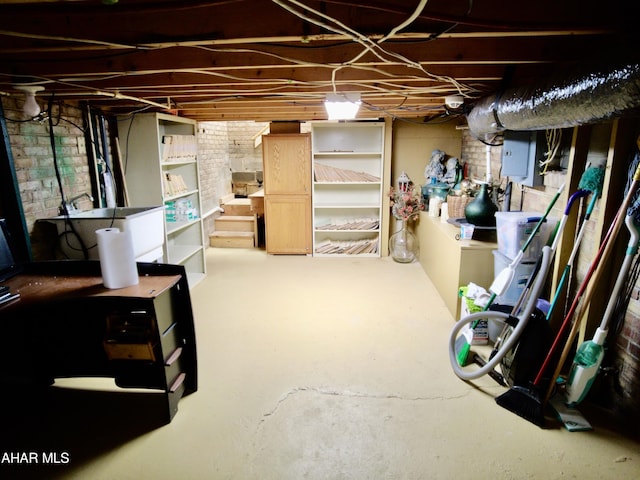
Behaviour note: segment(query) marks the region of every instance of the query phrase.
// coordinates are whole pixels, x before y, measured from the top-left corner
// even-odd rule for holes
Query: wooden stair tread
[[[254,217],[249,215],[223,215],[217,218],[216,217],[216,221],[233,221],[237,222],[242,221],[248,221],[252,222],[254,221]]]
[[[238,231],[216,231],[209,234],[209,244],[211,247],[226,248],[253,248],[255,244],[254,232]]]
[[[250,199],[246,198],[238,198],[222,203],[223,207],[225,205],[250,205],[251,203]]]
[[[225,211],[221,218],[225,216],[253,216],[254,213],[250,204],[224,204],[221,208]]]
[[[237,231],[216,231],[208,235],[210,238],[213,237],[240,237],[253,238],[255,233],[251,232]]]

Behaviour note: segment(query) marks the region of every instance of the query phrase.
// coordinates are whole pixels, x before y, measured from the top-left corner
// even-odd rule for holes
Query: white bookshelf
[[[339,123],[312,123],[313,205],[313,251],[315,256],[350,256],[355,255],[377,257],[381,255],[381,240],[384,150],[384,122],[355,122]]]
[[[119,140],[125,166],[125,177],[131,206],[165,205],[165,224],[164,263],[184,265],[191,288],[206,276],[205,248],[200,193],[200,183],[197,150],[197,123],[192,120],[160,113],[148,113],[118,118]],[[176,216],[171,216],[171,210],[166,207],[173,202],[182,206],[191,205],[193,209],[188,216],[184,214],[184,209]]]

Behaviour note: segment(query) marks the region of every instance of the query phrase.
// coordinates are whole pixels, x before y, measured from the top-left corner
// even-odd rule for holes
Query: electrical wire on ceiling
[[[371,84],[358,82],[349,82],[363,89],[375,91],[382,94],[410,96],[414,95],[439,94],[449,91],[445,86],[423,87],[414,88],[401,85],[402,91],[398,91],[399,85],[390,81],[383,81],[377,80]],[[245,82],[265,83],[265,79],[254,79],[232,75],[220,72],[200,69],[175,69],[173,70],[155,70],[134,72],[133,75],[146,75],[171,72],[175,74],[183,73],[187,74],[210,76]],[[285,88],[290,88],[293,84],[310,88],[324,89],[329,83],[325,81],[305,82],[297,80],[276,78],[269,81],[283,84],[281,86],[256,89],[243,89],[242,92],[246,94],[253,93],[274,93]],[[248,49],[220,49],[201,46],[197,48],[218,53],[242,53],[263,54],[275,57],[281,60],[290,61],[302,66],[332,68],[324,64],[308,63],[258,50]],[[372,67],[354,66],[359,69],[372,71],[386,76],[393,80],[394,75],[376,69]],[[226,88],[217,87],[215,93],[228,92],[237,92],[239,88]],[[178,106],[202,103],[213,100],[204,99],[187,102],[180,102]],[[311,94],[308,98],[324,99],[324,92],[320,92],[316,95]],[[421,76],[412,76],[417,80],[422,80]],[[197,86],[190,93],[197,94]],[[283,96],[292,96],[287,91]],[[60,79],[65,82],[73,79]],[[168,96],[175,92],[167,91]],[[203,95],[207,94],[209,90],[204,90]],[[139,88],[131,87],[133,89],[139,90]],[[237,95],[232,98],[242,97]],[[225,97],[218,100],[224,101]],[[208,87],[204,83],[203,88]],[[301,93],[295,96],[300,97]],[[157,88],[153,91],[158,92]],[[125,76],[130,74],[121,74]]]
[[[449,90],[445,87],[441,86],[412,88],[405,85],[399,85],[390,81],[376,80],[368,83],[348,81],[350,85],[357,86],[366,90],[376,90],[385,93],[393,94],[397,95],[403,92],[409,95],[438,94]],[[337,68],[330,65],[301,61],[259,50],[243,49],[218,49],[207,47],[198,47],[212,52],[237,53],[247,53],[264,54],[305,67],[330,68],[334,68],[334,75],[332,75],[331,86],[336,87],[339,83],[334,76]],[[424,78],[416,75],[407,77],[406,75],[401,76],[395,75],[375,67],[362,65],[350,65],[349,68],[365,71],[369,71],[387,77],[391,80],[396,78],[405,82],[407,78],[412,78],[416,80],[424,80]],[[265,79],[251,79],[244,77],[238,77],[211,71],[205,71],[201,70],[178,70],[173,72],[180,73],[186,72],[196,74],[212,75],[242,81],[252,82],[253,81],[263,83]],[[281,82],[288,86],[295,85],[314,86],[318,88],[324,88],[330,83],[325,81],[305,82],[288,79],[272,79],[273,82]],[[224,91],[224,88],[217,88],[216,91]],[[380,86],[387,86],[388,88],[380,88]],[[237,89],[230,89],[237,92]],[[400,93],[398,88],[402,88]]]
[[[433,34],[429,37],[429,41],[432,41],[444,35],[460,25],[460,21],[456,21],[442,31]],[[468,9],[462,17],[466,19],[471,13],[473,9],[473,0],[468,0]]]
[[[151,49],[151,47],[143,46],[135,46],[123,44],[83,38],[63,37],[57,36],[33,34],[21,32],[16,32],[8,30],[0,30],[0,35],[15,37],[43,40],[52,40],[93,45],[98,45],[116,49],[135,49],[146,50]]]
[[[356,59],[368,51],[378,58],[380,61],[387,62],[382,54],[389,54],[381,48],[376,48],[377,44],[367,37],[352,29],[340,21],[295,0],[272,0],[272,2],[305,21],[335,33],[349,37],[355,42],[361,45],[366,51],[361,53]],[[313,18],[300,11],[295,9],[293,5],[308,11],[313,14],[336,25],[334,26],[318,19]],[[347,64],[352,63],[355,59],[345,63]]]
[[[336,69],[336,65],[305,61],[257,49],[239,48],[221,48],[199,45],[191,47],[205,50],[214,53],[220,53],[241,54],[245,53],[263,55],[296,65],[307,67],[330,68]],[[374,66],[352,64],[348,67],[364,71],[370,71],[374,73],[392,78],[401,78],[397,76],[383,70],[380,70]],[[204,69],[174,69],[172,70],[152,71],[157,73],[170,71],[175,73],[186,72],[209,72],[212,74],[222,75],[222,74]],[[245,81],[251,81],[245,77],[236,77],[229,75],[229,78]],[[292,79],[284,78],[278,80],[291,83]],[[410,77],[418,80],[424,79],[416,75]],[[255,79],[255,81],[264,81],[264,79]],[[403,79],[408,76],[402,76]]]
[[[389,51],[381,47],[382,43],[413,22],[423,10],[428,0],[421,0],[413,14],[404,22],[396,27],[376,42],[354,30],[341,22],[296,0],[271,0],[276,4],[304,20],[338,34],[349,36],[365,49],[358,55],[342,65],[336,66],[332,73],[332,83],[335,92],[335,80],[337,72],[345,67],[350,66],[361,58],[367,53],[371,53],[384,63],[394,63],[389,59],[395,59],[408,67],[416,69],[434,79],[450,84],[462,95],[467,96],[472,89],[449,76],[434,75],[426,70],[422,65],[394,52]],[[325,22],[311,17],[295,9],[292,4],[336,25],[337,27]]]
[[[383,42],[392,37],[400,31],[414,22],[420,15],[424,9],[428,1],[429,0],[421,0],[416,8],[409,18],[394,28],[386,35],[376,42],[379,44]]]
[[[145,104],[162,109],[170,109],[171,105],[164,105],[144,98],[123,94],[118,91],[107,91],[103,89],[97,89],[85,85],[81,85],[67,81],[64,79],[51,79],[41,76],[28,76],[32,80],[39,80],[38,85],[57,84],[69,86],[83,90],[83,93],[73,93],[65,92],[65,96],[90,95],[105,97],[109,97],[118,100],[129,100]],[[0,73],[0,76],[7,76],[13,79],[15,75]]]
[[[150,75],[170,72],[174,74],[185,73],[219,77],[237,81],[263,83],[265,79],[254,79],[203,69],[156,69],[150,70],[104,75],[94,75],[90,78],[67,77],[54,80],[43,77],[37,77],[43,83],[56,83],[91,91],[93,95],[109,97],[117,99],[130,99],[137,102],[166,109],[173,106],[160,104],[136,96],[122,93],[128,89],[124,88],[117,92],[89,87],[86,82],[101,81],[122,77]],[[376,81],[374,85],[350,82],[350,84],[366,90],[374,90],[384,94],[409,96],[414,95],[437,94],[446,91],[446,87],[436,86],[432,88],[428,87],[408,88],[404,85],[399,85],[392,82]],[[202,46],[193,47],[217,53],[227,53],[232,54],[245,53],[266,55],[293,64],[307,67],[330,68],[336,68],[330,65],[307,62],[257,49],[237,48],[214,48]],[[243,93],[256,93],[275,92],[283,88],[287,88],[294,84],[321,89],[325,88],[329,83],[325,81],[309,82],[295,81],[289,78],[275,79],[270,81],[280,82],[283,86],[260,89],[246,89]],[[391,80],[395,78],[407,78],[406,76],[400,77],[374,67],[361,65],[350,65],[350,68],[373,72],[387,77]],[[197,100],[193,102],[181,102],[180,105],[197,104]],[[316,98],[320,99],[324,97],[324,92],[318,94]],[[418,80],[424,80],[418,75],[410,77]],[[223,88],[216,88],[216,92],[225,92]],[[140,87],[131,87],[131,90],[140,90]],[[168,95],[174,94],[175,90],[171,90]],[[229,89],[234,93],[238,89]],[[333,78],[332,85],[337,84]],[[85,82],[84,85],[77,82]],[[398,90],[399,86],[402,90]]]
[[[0,34],[30,38],[54,40],[104,46],[111,49],[142,50],[148,51],[179,46],[186,48],[197,48],[217,53],[239,54],[244,53],[265,55],[293,65],[331,69],[331,79],[327,81],[304,82],[286,78],[275,78],[269,81],[283,85],[258,89],[246,89],[243,93],[276,93],[280,90],[298,85],[308,88],[326,89],[329,85],[335,92],[342,84],[368,91],[408,98],[412,96],[438,95],[452,87],[467,99],[478,91],[474,86],[462,83],[451,77],[430,73],[422,64],[383,47],[383,42],[391,43],[399,33],[420,18],[426,18],[423,13],[429,0],[420,0],[413,11],[406,19],[376,41],[376,36],[366,36],[340,21],[313,8],[298,0],[271,0],[277,5],[301,19],[343,37],[349,38],[362,47],[362,51],[350,60],[340,64],[326,64],[310,62],[259,49],[235,48],[211,48],[204,44],[226,40],[204,40],[192,42],[134,45],[68,37],[40,36],[17,32],[0,30]],[[210,75],[235,81],[265,83],[265,78],[252,79],[206,69],[157,69],[142,71],[128,71],[119,73],[55,79],[41,77],[41,81],[59,83],[86,91],[91,95],[129,100],[164,109],[175,108],[176,104],[161,104],[137,95],[122,93],[144,90],[145,87],[126,87],[117,90],[93,88],[87,83],[122,77],[150,75],[164,73],[178,74],[182,73]],[[447,86],[421,87],[412,88],[395,83],[394,79],[406,80],[406,75],[395,75],[370,63],[366,65],[357,62],[369,52],[383,65],[397,65],[416,70],[422,74],[408,76],[422,82],[427,77]],[[373,72],[378,76],[386,76],[390,81],[361,82],[339,81],[337,73],[346,68]],[[195,100],[191,102],[180,101],[180,105],[196,104],[211,100]],[[474,3],[470,0],[464,18],[468,18]],[[300,95],[284,92],[282,97],[300,97]],[[64,96],[77,96],[83,94],[64,92]],[[318,92],[316,99],[324,98],[324,92]],[[215,93],[228,90],[216,86]],[[171,90],[166,96],[175,95],[175,90]],[[457,22],[444,31],[449,31],[456,26]],[[278,68],[285,68],[289,65],[278,65]],[[238,92],[230,87],[229,91]],[[370,5],[363,8],[375,8]],[[402,12],[393,12],[398,16]],[[432,33],[429,40],[435,38]]]
[[[321,90],[331,87],[334,92],[341,88],[355,88],[367,92],[404,98],[403,103],[412,96],[438,96],[452,88],[465,98],[470,98],[487,86],[483,85],[464,84],[452,77],[434,74],[428,71],[422,63],[410,59],[383,46],[402,38],[400,33],[419,19],[447,23],[446,29],[429,35],[425,34],[426,41],[432,41],[455,28],[459,24],[474,25],[478,22],[470,17],[474,5],[473,0],[468,0],[466,12],[462,16],[446,17],[424,13],[429,0],[419,0],[406,19],[381,36],[377,35],[367,36],[350,27],[346,23],[313,8],[301,0],[271,0],[275,4],[304,21],[336,34],[335,38],[349,38],[350,42],[340,42],[340,46],[355,42],[363,50],[352,58],[339,64],[316,63],[281,55],[260,48],[212,48],[206,45],[238,43],[239,39],[209,39],[138,44],[126,44],[81,38],[33,34],[0,29],[0,35],[71,43],[70,50],[81,50],[83,43],[90,51],[99,45],[112,50],[124,50],[113,55],[129,54],[134,51],[148,51],[174,47],[197,48],[216,53],[235,55],[244,53],[264,55],[285,62],[275,68],[289,68],[296,66],[324,68],[331,69],[330,79],[316,82],[297,81],[291,78],[274,78],[266,81],[276,85],[242,90],[243,94],[272,94],[276,97],[287,98],[301,98],[301,94],[282,91],[297,86]],[[118,78],[170,73],[176,75],[181,73],[212,76],[245,83],[265,83],[265,78],[248,78],[216,71],[212,69],[164,69],[125,71],[115,74],[111,73],[97,74],[56,79],[40,77],[42,81],[61,84],[81,90],[77,92],[58,92],[66,97],[81,96],[87,92],[91,95],[119,100],[128,100],[158,108],[167,109],[207,102],[220,101],[225,99],[206,99],[171,103],[171,96],[176,94],[176,89],[166,90],[167,104],[159,103],[141,96],[147,88],[153,88],[153,96],[159,96],[157,87],[125,87],[117,89],[92,88],[90,83]],[[388,81],[339,81],[339,71],[346,69],[375,72],[375,78],[386,77]],[[380,65],[405,67],[421,72],[415,75],[398,75],[376,66],[375,62],[359,63],[366,54],[372,54]],[[375,9],[388,11],[390,15],[400,16],[406,13],[389,6],[352,4],[348,2],[330,1],[329,3],[366,9]],[[203,85],[203,97],[216,95],[221,92],[238,92],[238,88],[231,88]],[[426,78],[445,85],[408,88],[406,78],[424,82]],[[306,98],[322,100],[324,92],[307,92]],[[330,36],[324,34],[306,37],[309,42],[316,38],[325,42]],[[278,44],[277,48],[316,48],[310,45],[301,46]],[[270,44],[264,43],[264,39],[247,39],[246,43],[258,42],[270,49]],[[446,111],[450,116],[465,112]],[[50,51],[61,50],[66,47],[52,47]],[[527,32],[513,32],[523,36]],[[233,98],[243,98],[241,93]],[[192,86],[191,95],[197,86]]]

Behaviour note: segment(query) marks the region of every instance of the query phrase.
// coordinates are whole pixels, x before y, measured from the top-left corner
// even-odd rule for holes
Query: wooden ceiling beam
[[[53,76],[51,80],[57,80],[61,82],[79,83],[100,88],[118,87],[123,88],[153,86],[159,88],[170,88],[175,85],[198,86],[213,86],[266,85],[280,83],[298,83],[318,84],[319,80],[330,81],[327,69],[310,66],[297,68],[286,67],[280,68],[265,68],[255,66],[243,69],[189,70],[183,71],[167,68],[160,71],[146,72],[141,71],[121,74],[114,73],[105,75],[79,74],[64,76]],[[423,82],[430,81],[430,77],[419,71],[401,66],[373,64],[362,68],[347,68],[340,71],[336,78],[336,82],[357,82],[361,83],[390,82]],[[482,64],[473,64],[460,63],[452,65],[430,65],[425,68],[429,73],[436,76],[450,76],[465,81],[481,81],[501,78],[504,72],[505,64],[490,63]],[[65,84],[60,84],[60,90],[65,89]]]
[[[298,36],[252,37],[234,37],[191,40],[177,40],[158,43],[146,43],[142,39],[131,44],[112,42],[103,39],[101,35],[99,40],[94,36],[84,39],[48,34],[23,32],[11,30],[0,30],[0,36],[8,37],[13,40],[9,46],[0,47],[0,53],[9,53],[19,55],[35,54],[76,53],[109,52],[123,54],[129,51],[150,51],[168,48],[231,48],[246,45],[256,46],[269,45],[279,45],[289,48],[299,48],[305,46],[315,48],[353,42],[353,37],[339,34],[325,34]],[[386,39],[384,46],[396,43],[422,43],[457,39],[464,40],[494,38],[505,39],[532,38],[540,40],[545,37],[610,36],[613,32],[608,29],[565,29],[561,30],[499,31],[478,31],[443,33],[418,31],[398,33]],[[367,35],[367,39],[376,42],[383,38],[382,34]]]
[[[81,75],[117,75],[138,74],[142,72],[196,70],[216,72],[232,69],[244,69],[323,68],[329,72],[337,66],[349,68],[350,62],[364,50],[359,45],[351,44],[318,48],[302,44],[297,48],[283,46],[243,44],[228,48],[171,47],[115,53],[104,50],[96,52],[33,53],[28,55],[5,48],[0,51],[0,65],[6,65],[0,71],[8,72],[6,66],[11,65],[12,73],[38,76],[44,74],[57,77]],[[434,42],[404,42],[383,44],[384,48],[398,57],[386,56],[386,62],[368,53],[354,65],[373,66],[387,65],[410,68],[411,62],[427,66],[464,63],[477,64],[585,61],[603,51],[621,47],[614,40],[597,36],[573,37],[569,36],[548,41],[532,37],[508,38],[477,38],[472,41],[464,39],[440,39]]]
[[[310,0],[303,5],[321,8],[325,18],[305,11],[313,22],[270,1],[234,0],[130,0],[109,6],[95,0],[8,0],[0,5],[0,91],[15,95],[14,83],[29,82],[45,85],[40,99],[55,93],[56,100],[84,100],[108,111],[126,113],[143,108],[170,109],[197,120],[243,119],[284,120],[324,119],[326,115],[320,102],[326,93],[335,90],[360,92],[364,102],[359,118],[372,118],[382,115],[415,117],[442,114],[445,95],[463,93],[469,102],[510,85],[525,84],[571,67],[639,60],[640,38],[635,34],[636,2],[609,0],[605,6],[595,0],[541,0],[506,9],[503,0],[486,0],[471,4],[439,0],[430,0],[410,25],[386,39],[387,34],[408,19],[418,6],[415,0],[370,0],[364,3],[345,0]],[[248,10],[259,21],[248,21]]]
[[[440,79],[396,78],[398,79],[343,81],[338,81],[333,84],[329,81],[319,81],[312,84],[296,82],[267,81],[239,83],[201,83],[177,82],[173,84],[169,84],[164,81],[155,86],[152,82],[137,83],[129,82],[125,85],[111,82],[88,83],[86,87],[81,87],[77,85],[61,85],[54,90],[60,95],[81,95],[83,91],[89,92],[102,90],[132,94],[163,96],[174,96],[180,94],[184,94],[192,96],[206,96],[223,97],[232,95],[237,96],[265,96],[274,95],[302,96],[306,93],[310,96],[322,95],[334,91],[334,86],[341,91],[354,91],[365,95],[389,92],[401,92],[405,94],[427,94],[440,92],[454,88],[450,82]],[[501,76],[478,78],[458,78],[457,80],[465,85],[472,91],[476,85],[481,86],[501,82]],[[45,89],[45,93],[50,90]]]

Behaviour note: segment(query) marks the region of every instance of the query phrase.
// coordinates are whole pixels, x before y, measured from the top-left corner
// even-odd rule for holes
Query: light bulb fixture
[[[361,104],[360,95],[359,93],[333,93],[326,95],[324,104],[327,111],[329,121],[330,120],[346,120],[355,119],[358,111]]]
[[[25,93],[25,100],[23,106],[23,111],[29,118],[33,118],[39,115],[41,111],[40,107],[37,102],[35,98],[36,93],[45,89],[41,86],[21,85],[14,85],[14,88],[21,91]]]

